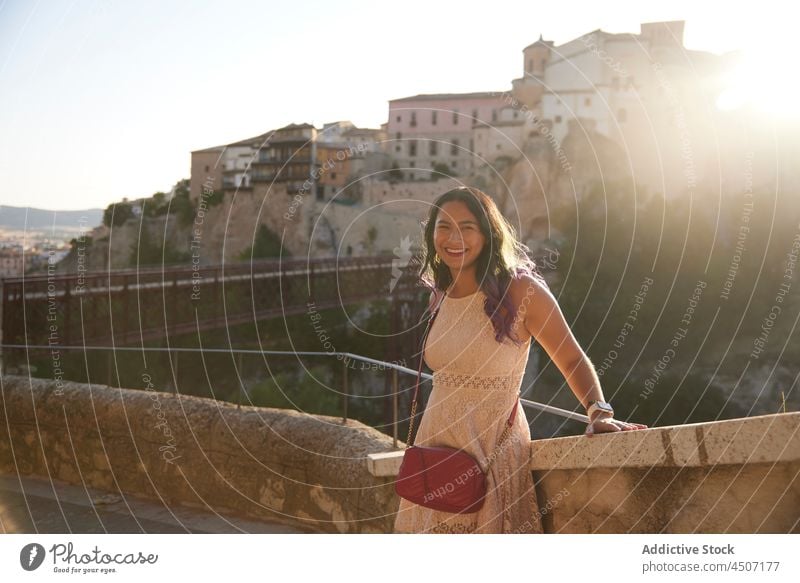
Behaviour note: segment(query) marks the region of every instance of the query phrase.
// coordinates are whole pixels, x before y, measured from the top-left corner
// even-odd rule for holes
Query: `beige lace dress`
[[[445,297],[426,341],[423,359],[433,372],[432,391],[415,437],[415,444],[448,446],[463,449],[478,460],[483,468],[493,453],[519,392],[529,353],[530,340],[518,347],[505,336],[500,344],[495,339],[492,324],[483,307],[485,293],[479,291],[461,298]],[[458,514],[432,510],[401,498],[394,526],[395,533],[542,533],[541,519],[529,464],[530,434],[524,409],[520,404],[514,423],[487,474],[487,491],[483,507],[476,513]],[[517,331],[523,324],[517,321],[513,330]]]

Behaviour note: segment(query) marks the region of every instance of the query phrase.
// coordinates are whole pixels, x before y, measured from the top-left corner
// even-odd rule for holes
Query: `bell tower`
[[[526,105],[529,109],[534,111],[538,110],[539,105],[544,88],[543,81],[546,67],[550,57],[554,41],[545,41],[540,33],[540,39],[523,49],[523,77],[512,80],[512,94],[517,101]]]

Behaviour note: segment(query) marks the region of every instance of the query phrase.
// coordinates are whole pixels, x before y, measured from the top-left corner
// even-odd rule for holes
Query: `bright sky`
[[[388,100],[422,93],[508,90],[512,79],[521,76],[521,50],[541,35],[560,44],[598,28],[611,32],[639,32],[640,21],[686,20],[686,48],[719,53],[739,49],[794,59],[789,28],[794,22],[785,11],[792,2],[630,1],[438,1],[406,0],[395,2],[342,0],[304,1],[227,0],[223,2],[179,1],[0,0],[0,204],[56,209],[104,207],[123,198],[147,196],[189,176],[190,151],[250,137],[290,123],[310,122],[319,127],[326,122],[348,119],[362,127],[377,127],[386,120]]]

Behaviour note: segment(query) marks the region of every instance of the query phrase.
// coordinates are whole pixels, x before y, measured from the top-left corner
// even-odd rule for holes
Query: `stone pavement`
[[[0,533],[245,533],[309,533],[314,531],[307,527],[274,521],[265,522],[227,515],[220,515],[211,511],[177,506],[168,507],[164,504],[129,495],[121,495],[36,476],[18,476],[10,474],[0,474]]]

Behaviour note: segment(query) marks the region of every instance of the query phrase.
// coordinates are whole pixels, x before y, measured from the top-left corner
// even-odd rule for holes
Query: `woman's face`
[[[481,232],[478,220],[465,203],[458,201],[450,201],[442,205],[435,222],[434,229],[434,244],[435,250],[444,263],[452,270],[462,270],[473,265],[479,256],[485,243],[485,237]]]

